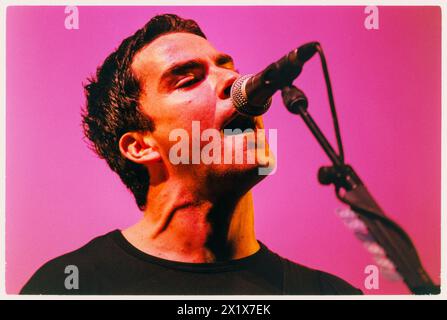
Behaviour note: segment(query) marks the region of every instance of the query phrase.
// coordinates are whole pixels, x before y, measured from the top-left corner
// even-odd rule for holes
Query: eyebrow
[[[164,71],[160,78],[160,84],[161,84],[174,76],[187,74],[190,71],[196,69],[201,68],[203,64],[201,59],[194,59],[190,60],[178,62],[174,64]],[[220,66],[224,65],[228,63],[234,63],[233,59],[229,54],[219,53],[214,57],[214,61],[216,65]]]
[[[220,53],[215,57],[215,61],[217,65],[223,65],[229,63],[233,63],[234,65],[234,61],[233,59],[230,55],[222,53]]]

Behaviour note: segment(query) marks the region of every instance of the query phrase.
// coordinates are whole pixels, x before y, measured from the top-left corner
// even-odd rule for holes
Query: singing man
[[[259,167],[273,166],[275,159],[267,143],[249,143],[249,136],[263,135],[263,126],[261,117],[244,117],[238,114],[230,98],[230,87],[239,75],[230,56],[213,48],[196,22],[170,14],[155,16],[142,28],[122,42],[118,49],[109,55],[85,87],[86,105],[82,118],[85,134],[97,154],[106,161],[132,193],[142,214],[141,220],[125,230],[115,230],[94,239],[79,249],[49,261],[38,270],[22,289],[21,294],[202,294],[272,295],[285,294],[360,294],[362,292],[336,276],[300,265],[277,255],[256,239],[254,227],[254,210],[251,189],[268,175],[259,174]],[[197,139],[194,124],[200,124],[200,133],[207,131],[214,142],[210,152],[214,161],[171,161],[183,135],[172,135],[179,130],[190,138],[186,147],[186,157],[192,155],[195,147],[205,147],[211,139]],[[256,161],[222,161],[226,153],[235,156],[236,151],[242,152],[244,158]]]

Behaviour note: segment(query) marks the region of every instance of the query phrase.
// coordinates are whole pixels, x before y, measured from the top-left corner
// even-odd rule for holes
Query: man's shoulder
[[[94,289],[95,284],[94,277],[96,267],[102,259],[111,245],[110,238],[115,231],[96,237],[78,249],[67,253],[52,259],[41,266],[32,276],[21,290],[20,294],[68,294],[72,293],[79,294],[80,292],[76,290],[76,284],[81,278],[84,284],[88,284],[87,290]]]
[[[290,294],[326,295],[359,295],[363,292],[339,277],[329,273],[311,268],[305,266],[281,257],[284,270],[284,279],[285,293]]]

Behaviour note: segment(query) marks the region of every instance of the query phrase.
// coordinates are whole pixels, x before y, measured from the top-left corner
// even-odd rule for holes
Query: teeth
[[[242,130],[239,132],[234,129],[224,129],[223,132],[224,135],[227,136],[234,136],[242,133]]]
[[[243,117],[244,116],[239,116],[237,117],[229,123],[224,126],[224,129],[240,129],[243,131],[248,128],[255,129],[256,126],[253,118]]]

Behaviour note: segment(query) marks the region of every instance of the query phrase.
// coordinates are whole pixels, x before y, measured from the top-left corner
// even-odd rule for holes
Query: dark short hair
[[[146,25],[124,40],[116,50],[106,58],[102,66],[97,68],[96,75],[88,79],[88,83],[84,86],[86,98],[86,106],[82,113],[82,123],[85,136],[90,140],[90,146],[101,158],[105,159],[112,170],[116,172],[127,187],[133,194],[138,206],[142,211],[146,207],[147,195],[149,188],[149,172],[145,166],[131,161],[122,155],[119,149],[119,141],[122,135],[130,131],[154,131],[154,124],[149,117],[141,113],[139,101],[142,87],[137,78],[133,73],[131,68],[133,59],[142,48],[160,36],[170,33],[181,32],[191,33],[206,38],[197,23],[193,20],[185,19],[173,14],[164,14],[153,17]]]

